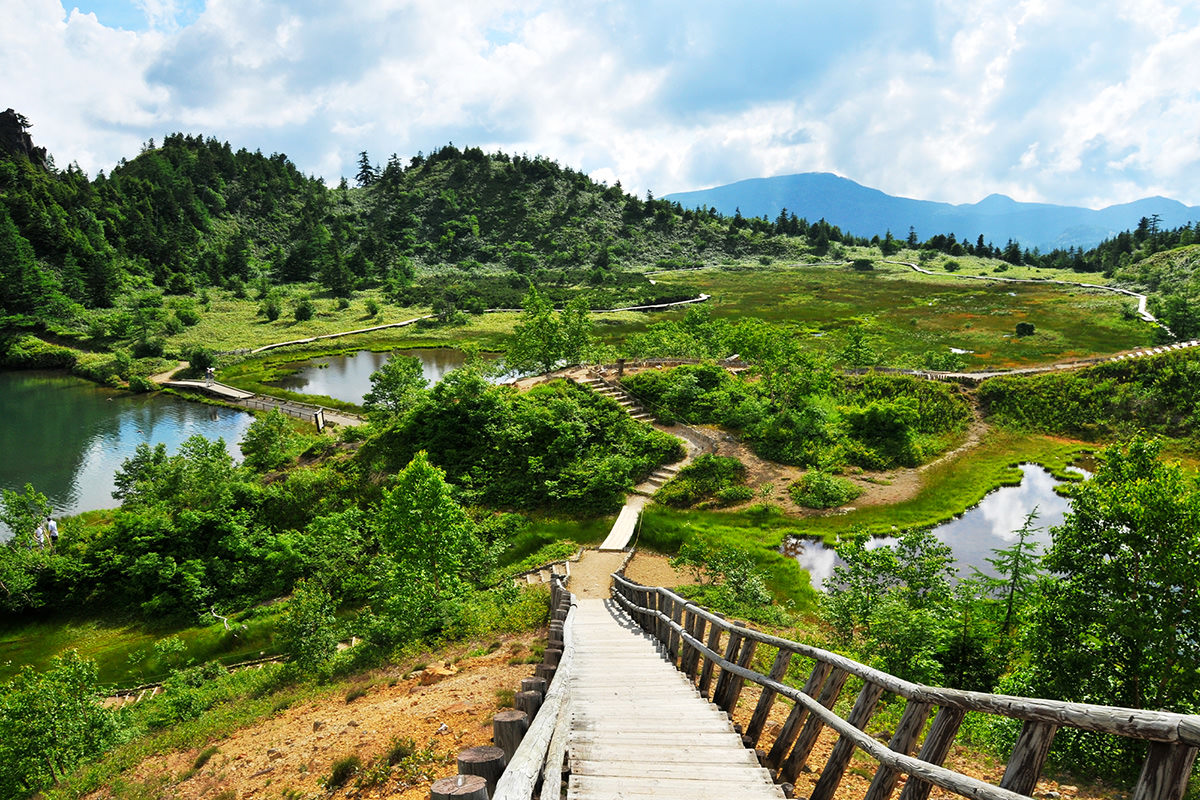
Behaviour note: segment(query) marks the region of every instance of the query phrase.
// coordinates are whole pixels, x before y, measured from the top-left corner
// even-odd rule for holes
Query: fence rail
[[[757,747],[774,703],[780,696],[795,702],[765,758],[780,782],[793,783],[808,759],[823,725],[835,730],[840,737],[810,795],[810,800],[831,800],[856,748],[879,762],[865,800],[888,800],[903,773],[909,776],[899,800],[926,800],[933,785],[975,800],[1014,800],[1032,794],[1058,728],[1069,727],[1150,742],[1150,746],[1132,800],[1181,800],[1200,747],[1200,716],[1034,699],[930,687],[906,681],[825,650],[782,639],[737,625],[663,588],[644,587],[614,573],[613,597],[642,627],[662,642],[671,660],[697,685],[701,694],[732,715],[747,680],[763,688],[743,738],[747,747]],[[941,767],[966,712],[978,712],[1022,721],[1022,728],[998,787]],[[863,731],[885,690],[908,700],[891,741],[885,746]],[[847,719],[831,711],[851,675],[864,682]],[[782,682],[798,656],[813,662],[803,689],[797,689]],[[760,645],[775,649],[769,675],[749,668]],[[919,741],[934,708],[938,710],[923,742]]]

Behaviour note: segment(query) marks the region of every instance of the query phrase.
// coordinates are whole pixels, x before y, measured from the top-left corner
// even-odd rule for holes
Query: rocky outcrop
[[[27,131],[30,126],[28,119],[11,108],[0,113],[0,152],[7,154],[23,154],[33,163],[44,167],[46,163],[46,148],[35,146],[31,137]]]

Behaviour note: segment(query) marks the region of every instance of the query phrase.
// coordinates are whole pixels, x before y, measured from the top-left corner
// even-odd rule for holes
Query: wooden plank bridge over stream
[[[1200,749],[1200,716],[1099,706],[944,689],[910,683],[835,654],[749,629],[693,604],[666,589],[638,585],[614,573],[610,598],[575,598],[558,575],[552,581],[549,647],[532,683],[546,688],[537,698],[528,711],[496,714],[496,746],[471,750],[495,751],[498,768],[486,780],[473,766],[478,758],[459,756],[459,775],[434,782],[430,797],[572,800],[676,798],[747,800],[790,797],[799,778],[812,782],[802,791],[811,800],[834,800],[846,770],[857,753],[860,775],[864,754],[873,774],[863,800],[927,800],[934,789],[975,800],[1027,800],[1033,793],[1057,730],[1071,728],[1146,742],[1147,754],[1131,800],[1181,800]],[[942,766],[967,713],[1009,718],[1020,728],[998,786]],[[886,744],[863,732],[886,692],[905,702],[903,713]],[[837,739],[823,765],[810,762],[819,737],[830,729]],[[847,715],[837,713],[854,697]]]

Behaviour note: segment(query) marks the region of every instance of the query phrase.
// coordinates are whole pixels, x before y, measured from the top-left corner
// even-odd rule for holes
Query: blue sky
[[[828,170],[898,196],[971,203],[995,191],[1021,199],[1098,207],[1158,194],[1200,205],[1200,5],[1166,0],[916,0],[813,2],[542,0],[79,0],[0,0],[0,74],[10,76],[0,105],[15,107],[34,123],[33,135],[64,165],[75,160],[91,174],[137,153],[144,141],[175,131],[213,135],[240,147],[287,153],[304,171],[333,181],[353,174],[359,150],[381,163],[393,151],[404,157],[447,143],[546,155],[607,182],[658,195],[769,175]]]

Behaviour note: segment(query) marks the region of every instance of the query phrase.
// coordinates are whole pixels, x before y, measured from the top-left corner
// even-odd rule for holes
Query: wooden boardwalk
[[[575,663],[569,678],[570,731],[568,735],[569,800],[668,798],[753,800],[785,797],[751,751],[745,748],[725,713],[701,697],[682,674],[665,660],[656,643],[609,600],[580,598],[577,602]]]

